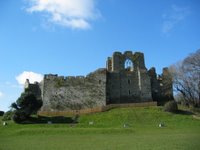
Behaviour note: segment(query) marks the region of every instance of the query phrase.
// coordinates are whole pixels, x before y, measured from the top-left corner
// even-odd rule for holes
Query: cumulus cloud
[[[182,21],[186,19],[186,18],[190,13],[190,8],[188,7],[180,7],[176,5],[172,5],[170,11],[166,13],[164,13],[162,17],[163,17],[162,33],[163,32],[165,34],[169,33],[172,29],[179,25]]]
[[[27,0],[28,4],[28,8],[26,10],[31,13],[34,12],[38,12],[47,14],[46,19],[51,22],[65,27],[69,27],[75,29],[87,29],[91,27],[91,24],[88,22],[99,17],[100,16],[100,12],[95,8],[95,1],[97,0]]]
[[[29,79],[30,83],[34,83],[35,81],[40,82],[42,81],[43,77],[43,75],[41,74],[36,73],[27,71],[24,71],[24,72],[20,74],[17,76],[16,75],[16,79],[20,85],[24,85],[25,81],[27,80],[25,79]]]

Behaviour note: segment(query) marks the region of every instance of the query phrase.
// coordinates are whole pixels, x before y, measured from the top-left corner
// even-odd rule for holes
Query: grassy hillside
[[[200,137],[200,120],[196,119],[193,119],[192,115],[188,114],[173,114],[164,112],[158,107],[146,107],[142,108],[128,108],[114,109],[106,112],[93,114],[83,115],[79,117],[79,123],[75,125],[65,124],[32,124],[20,125],[9,122],[7,127],[0,126],[0,150],[10,150],[19,149],[23,150],[32,149],[36,150],[39,149],[46,149],[50,150],[57,149],[68,149],[72,150],[83,149],[100,149],[98,150],[107,149],[131,149],[169,149],[174,150],[179,149],[183,150],[190,149],[196,150],[200,149],[200,145],[199,141]],[[159,123],[164,123],[165,127],[161,128],[157,127]]]
[[[81,116],[80,121],[79,127],[89,127],[88,122],[93,121],[94,123],[93,127],[102,128],[107,128],[111,127],[118,128],[123,128],[123,124],[127,124],[129,128],[139,128],[146,129],[153,128],[157,129],[159,123],[164,123],[168,129],[171,128],[175,129],[180,128],[186,128],[192,125],[196,126],[200,122],[195,120],[194,120],[191,115],[186,114],[182,113],[177,114],[167,113],[162,111],[162,108],[158,107],[146,107],[142,108],[128,108],[114,109],[110,111],[103,113],[94,114]]]

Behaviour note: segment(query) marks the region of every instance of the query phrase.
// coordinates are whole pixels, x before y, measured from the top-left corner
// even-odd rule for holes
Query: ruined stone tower
[[[110,104],[133,103],[147,102],[156,101],[160,104],[173,99],[172,80],[167,68],[164,68],[162,75],[158,76],[156,72],[154,67],[149,70],[145,67],[144,54],[139,52],[126,51],[125,53],[117,52],[113,53],[112,57],[108,57],[107,61],[106,68],[102,68],[90,73],[86,76],[67,76],[67,77],[49,74],[45,75],[43,81],[40,83],[30,84],[27,79],[26,87],[33,91],[36,95],[41,97],[43,101],[42,111],[54,111],[73,110],[89,108],[104,106]]]
[[[162,74],[157,76],[155,68],[153,66],[148,72],[149,75],[151,80],[151,88],[152,96],[153,100],[158,102],[158,105],[162,105],[167,101],[175,99],[173,97],[173,95],[172,78],[168,70],[168,68],[163,68],[163,72]]]
[[[127,51],[123,54],[119,52],[115,52],[112,57],[108,57],[107,64],[107,95],[107,104],[118,103],[128,103],[143,102],[152,101],[151,88],[150,78],[148,74],[148,72],[145,66],[143,53],[138,53],[140,52],[132,53],[131,51]]]

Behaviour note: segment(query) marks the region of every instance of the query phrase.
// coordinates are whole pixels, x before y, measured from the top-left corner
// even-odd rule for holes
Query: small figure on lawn
[[[164,127],[164,123],[160,123],[159,126],[160,128]]]
[[[7,126],[7,122],[3,122],[3,126]]]

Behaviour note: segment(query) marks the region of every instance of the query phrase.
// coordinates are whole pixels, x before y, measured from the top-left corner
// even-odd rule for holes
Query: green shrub
[[[26,91],[22,93],[20,97],[18,98],[16,102],[11,104],[12,109],[16,110],[13,113],[13,114],[12,118],[14,122],[19,123],[23,123],[24,121],[29,119],[29,118],[32,114],[36,114],[36,113],[40,108],[42,105],[42,100],[38,98],[32,93],[27,90]]]
[[[25,121],[26,119],[27,121],[28,116],[26,114],[23,110],[19,110],[15,111],[12,118],[14,122],[19,123],[21,123]]]
[[[11,111],[6,111],[8,112],[4,113],[2,120],[5,121],[11,120],[13,115],[13,111],[9,110]]]
[[[178,107],[176,102],[174,101],[171,101],[167,102],[164,106],[164,111],[171,112],[177,112],[178,111]]]
[[[4,111],[0,111],[0,116],[3,116],[4,115]]]

